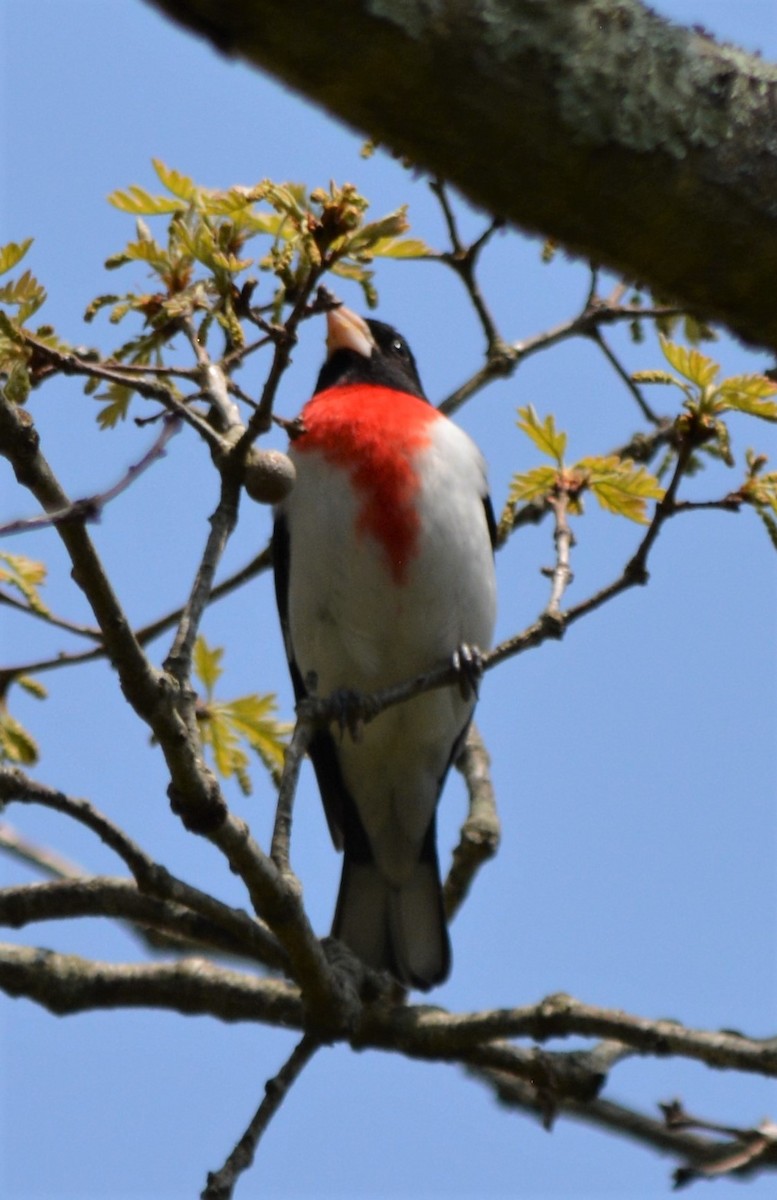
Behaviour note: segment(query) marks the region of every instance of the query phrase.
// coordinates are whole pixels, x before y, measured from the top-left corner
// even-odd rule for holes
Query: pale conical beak
[[[338,349],[349,349],[366,358],[370,357],[376,344],[367,324],[361,317],[345,307],[341,307],[327,312],[327,333],[326,344],[329,357]]]

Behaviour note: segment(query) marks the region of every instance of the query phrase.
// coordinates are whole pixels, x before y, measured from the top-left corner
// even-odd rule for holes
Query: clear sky
[[[647,588],[629,594],[577,625],[563,641],[515,659],[486,678],[477,719],[492,753],[504,843],[453,926],[454,971],[432,1000],[456,1010],[531,1003],[559,989],[596,1004],[759,1036],[774,1035],[777,1018],[775,571],[766,536],[754,516],[709,513],[676,519],[659,539]],[[445,232],[427,186],[384,155],[360,158],[361,139],[262,76],[219,56],[136,0],[1,0],[2,109],[0,241],[36,237],[29,261],[50,292],[44,315],[71,341],[110,346],[107,326],[84,327],[80,316],[94,294],[144,284],[142,271],[107,277],[101,264],[133,234],[131,220],[104,203],[109,191],[135,182],[154,189],[153,155],[211,186],[290,178],[315,186],[351,178],[372,200],[376,216],[408,200],[414,232],[440,246]],[[294,1041],[284,1033],[150,1012],[89,1014],[58,1020],[26,1002],[0,999],[0,1194],[8,1200],[84,1200],[89,1197],[190,1200],[233,1144]],[[667,1195],[671,1162],[562,1119],[551,1136],[525,1117],[507,1114],[457,1069],[338,1048],[319,1053],[275,1121],[240,1197],[474,1197],[655,1198]],[[124,708],[110,670],[98,665],[77,675],[49,674],[50,701],[17,709],[44,743],[39,779],[90,799],[177,873],[239,905],[246,899],[210,846],[185,835],[167,805],[160,755]],[[161,463],[111,506],[94,535],[133,621],[144,622],[180,602],[188,587],[217,493],[202,446],[182,434]],[[477,398],[459,416],[488,456],[497,512],[512,472],[536,464],[536,454],[514,427],[515,408],[530,403],[569,431],[571,457],[620,445],[639,425],[632,400],[591,345],[571,344],[532,360],[513,378]],[[379,315],[402,328],[415,352],[428,393],[438,401],[478,367],[482,337],[459,284],[436,264],[388,264],[378,272]],[[574,313],[587,292],[587,270],[563,259],[541,266],[538,241],[497,238],[484,262],[484,286],[505,338],[518,339],[543,331]],[[74,496],[104,489],[144,452],[150,433],[130,425],[100,435],[78,386],[59,383],[35,396],[32,407],[52,463]],[[670,1061],[632,1061],[616,1070],[607,1095],[652,1111],[656,1102],[679,1095],[692,1112],[742,1127],[777,1114],[775,1085]],[[223,694],[276,690],[286,715],[292,704],[267,577],[210,609],[203,632],[226,651]],[[499,638],[530,624],[546,601],[551,531],[546,527],[515,537],[500,558]],[[777,59],[777,0],[661,0],[658,11]],[[328,931],[339,870],[309,773],[297,802],[293,858],[316,926]],[[577,527],[572,603],[615,577],[639,540],[638,527],[592,510]],[[126,934],[95,922],[37,928],[7,937],[120,962],[138,956]],[[41,812],[16,809],[8,817],[33,839],[51,843],[93,872],[122,873],[109,852],[83,831]],[[53,534],[7,547],[49,560],[51,606],[74,621],[88,619]],[[279,411],[291,418],[309,395],[323,351],[323,332],[310,323],[280,392]],[[2,615],[2,663],[56,653],[63,637]],[[270,513],[247,504],[223,573],[247,561],[267,541]],[[272,795],[257,766],[254,797],[229,796],[262,840],[271,828]],[[463,814],[461,787],[452,780],[442,805],[440,844],[444,862]],[[661,365],[654,338],[634,348],[620,332],[611,338],[631,370]],[[732,420],[736,450],[754,442],[777,459],[777,439],[768,427]],[[769,365],[724,338],[713,349],[728,374]],[[693,481],[688,495],[717,498],[735,481],[722,467]],[[4,520],[33,511],[15,492],[7,469],[0,475]],[[0,859],[0,883],[35,877]],[[745,1196],[740,1184],[716,1182],[715,1200]],[[747,1185],[752,1200],[773,1195],[774,1178]],[[247,391],[260,388],[258,360],[240,378]],[[482,228],[482,216],[462,210],[467,232]],[[359,308],[359,295],[344,285],[341,298]]]

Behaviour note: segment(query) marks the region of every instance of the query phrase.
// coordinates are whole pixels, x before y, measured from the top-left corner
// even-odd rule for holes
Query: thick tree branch
[[[459,187],[464,194],[494,214],[534,230],[725,323],[747,340],[777,348],[777,306],[767,303],[777,271],[777,69],[761,60],[666,22],[636,0],[567,0],[562,4],[538,4],[531,0],[430,3],[425,0],[340,0],[336,6],[315,0],[248,0],[224,6],[221,0],[151,0],[154,5],[228,52],[265,69],[361,131]]]
[[[78,956],[0,943],[0,987],[10,996],[26,996],[56,1015],[119,1007],[150,1007],[170,1010],[189,1015],[210,1015],[226,1021],[252,1021],[299,1029],[302,1019],[302,1007],[297,989],[281,981],[262,979],[214,965],[201,958],[185,959],[171,964],[119,964],[89,961]]]
[[[91,917],[110,917],[131,924],[133,933],[138,933],[156,949],[175,949],[193,954],[213,952],[264,963],[266,955],[257,953],[256,941],[245,927],[237,931],[233,924],[227,927],[182,906],[141,892],[133,880],[99,876],[84,876],[79,878],[0,889],[0,924],[13,928],[21,928],[36,921]]]

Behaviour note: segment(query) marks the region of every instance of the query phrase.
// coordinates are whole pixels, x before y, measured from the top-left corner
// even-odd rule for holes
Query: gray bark
[[[359,130],[454,183],[470,200],[526,229],[539,232],[727,325],[747,341],[777,347],[777,67],[659,18],[634,0],[233,0],[149,0],[220,48],[268,71]]]

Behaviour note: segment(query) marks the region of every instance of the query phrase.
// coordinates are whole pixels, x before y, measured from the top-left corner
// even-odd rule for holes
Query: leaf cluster
[[[519,409],[518,427],[551,462],[514,475],[509,487],[507,502],[500,520],[500,537],[506,536],[513,524],[518,505],[529,502],[551,504],[562,496],[566,505],[566,511],[574,515],[582,515],[584,494],[589,491],[606,511],[640,523],[647,523],[647,500],[662,498],[663,490],[657,479],[646,468],[618,455],[588,456],[571,465],[565,464],[567,434],[556,429],[552,413],[541,419],[530,405]]]
[[[256,754],[275,782],[279,782],[284,760],[284,752],[291,726],[274,718],[277,707],[275,695],[252,693],[226,701],[215,699],[216,687],[223,673],[223,649],[210,647],[201,635],[195,643],[193,659],[194,670],[204,689],[204,698],[197,707],[197,719],[201,742],[211,753],[215,769],[222,778],[235,777],[244,795],[252,794],[252,786],[248,770],[249,758],[244,747]]]
[[[87,322],[106,308],[114,325],[132,313],[142,320],[142,331],[118,347],[112,358],[135,366],[163,364],[163,352],[189,322],[199,345],[205,347],[213,327],[222,331],[224,355],[246,350],[246,325],[280,320],[284,310],[309,294],[311,281],[326,273],[358,283],[370,307],[378,301],[369,264],[377,257],[413,257],[428,252],[423,242],[402,237],[408,226],[404,207],[376,221],[366,221],[368,202],[350,183],[309,192],[302,184],[263,181],[252,187],[234,186],[226,190],[206,188],[156,159],[152,164],[166,192],[156,196],[135,184],[108,197],[115,207],[136,217],[136,237],[105,263],[112,270],[135,262],[147,265],[153,285],[148,291],[101,294],[86,308]],[[113,381],[98,395],[107,402],[100,415],[100,423],[107,428],[126,416],[133,389]],[[252,304],[262,274],[273,277],[275,290],[260,306]],[[167,220],[166,237],[158,241],[145,218]],[[88,390],[97,390],[97,382],[89,383]]]

